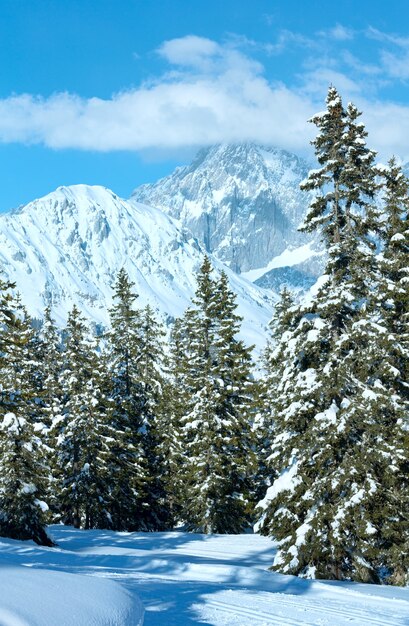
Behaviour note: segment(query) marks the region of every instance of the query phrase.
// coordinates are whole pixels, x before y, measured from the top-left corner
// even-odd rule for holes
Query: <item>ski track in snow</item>
[[[53,526],[50,530],[59,547],[51,549],[40,548],[29,542],[20,542],[0,539],[0,574],[3,566],[24,567],[32,576],[45,577],[44,569],[71,574],[78,574],[113,580],[134,597],[140,597],[145,607],[145,626],[254,626],[273,624],[279,626],[409,626],[409,588],[383,587],[350,583],[303,580],[266,571],[274,556],[274,543],[268,539],[257,535],[203,535],[178,532],[150,533],[117,533],[106,531],[79,531],[65,526]],[[0,626],[10,626],[2,617],[14,607],[3,603],[0,589]],[[19,603],[25,595],[22,588],[17,596]],[[50,623],[45,618],[43,622],[32,622],[37,626]],[[121,626],[133,626],[132,618]],[[101,626],[112,622],[100,621]],[[64,593],[60,601],[64,604]],[[69,615],[70,606],[65,608]]]
[[[209,599],[206,605],[206,613],[210,615],[210,609],[214,609],[215,623],[220,624],[278,624],[295,626],[307,624],[332,625],[351,624],[381,626],[401,624],[400,620],[396,621],[389,613],[379,618],[362,610],[353,610],[342,603],[334,604],[331,608],[321,603],[310,602],[304,598],[302,602],[295,600],[291,601],[284,599],[281,594],[277,594],[274,605],[272,605],[270,596],[266,597],[264,602],[261,594],[259,594],[255,603],[258,608],[251,609],[247,606],[240,605],[240,597],[233,596],[227,601]],[[220,594],[221,598],[228,600],[227,595]],[[228,614],[228,619],[223,619],[223,613]],[[249,604],[253,604],[252,600],[248,598]],[[220,613],[220,620],[216,619]],[[233,614],[236,618],[234,621],[232,617]],[[286,618],[286,614],[292,616]],[[244,618],[249,618],[247,622]],[[284,606],[285,610],[281,611]]]

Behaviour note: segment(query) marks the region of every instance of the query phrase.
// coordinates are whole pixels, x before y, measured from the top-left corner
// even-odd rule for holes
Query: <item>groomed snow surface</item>
[[[274,556],[274,545],[269,539],[254,535],[202,535],[179,532],[153,533],[118,533],[103,531],[81,531],[62,526],[54,526],[49,530],[59,546],[51,549],[41,548],[30,542],[19,542],[0,538],[0,626],[138,626],[143,623],[147,626],[233,625],[237,626],[274,625],[391,626],[409,624],[409,589],[358,584],[303,580],[266,571]]]

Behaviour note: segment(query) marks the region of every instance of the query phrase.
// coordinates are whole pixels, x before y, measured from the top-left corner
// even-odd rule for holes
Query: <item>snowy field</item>
[[[39,548],[32,543],[0,539],[0,626],[140,626],[143,619],[145,626],[233,625],[238,626],[274,625],[365,626],[409,626],[409,589],[344,583],[307,581],[266,571],[273,558],[274,546],[270,540],[256,535],[227,536],[223,535],[208,536],[178,532],[156,533],[117,533],[102,531],[79,531],[65,526],[52,526],[50,532],[59,545],[54,549]],[[144,617],[139,598],[145,609]]]

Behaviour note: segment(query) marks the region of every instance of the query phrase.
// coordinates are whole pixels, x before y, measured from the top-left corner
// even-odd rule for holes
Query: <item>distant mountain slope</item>
[[[99,323],[107,324],[107,307],[111,305],[112,286],[120,268],[125,266],[140,296],[138,301],[141,306],[149,303],[164,316],[176,317],[182,314],[195,291],[195,274],[203,259],[204,249],[190,234],[179,227],[171,217],[152,207],[123,200],[106,188],[76,185],[69,187],[60,187],[56,191],[17,210],[0,216],[0,268],[9,279],[15,281],[31,314],[40,317],[46,304],[51,304],[59,323],[64,321],[68,310],[76,302],[87,316]],[[228,270],[231,286],[238,295],[239,311],[245,318],[243,336],[248,343],[256,343],[259,347],[265,342],[263,328],[271,316],[271,306],[265,292]],[[219,261],[211,259],[218,270],[224,267]]]
[[[143,185],[134,191],[131,200],[147,203],[159,208],[180,221],[203,243],[208,251],[240,273],[268,266],[274,258],[286,251],[303,246],[313,239],[297,231],[311,200],[310,195],[300,191],[299,184],[307,175],[309,168],[307,162],[295,155],[280,149],[247,143],[235,145],[218,145],[201,151],[189,166],[177,168],[174,173],[153,184]],[[314,256],[314,245],[309,254]]]

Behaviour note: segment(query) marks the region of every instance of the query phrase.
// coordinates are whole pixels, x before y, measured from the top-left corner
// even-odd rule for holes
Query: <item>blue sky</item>
[[[370,133],[368,142],[385,161],[393,152],[405,160],[409,159],[409,6],[406,1],[348,0],[176,0],[0,0],[0,165],[1,169],[0,210],[6,210],[52,191],[59,185],[80,183],[103,184],[126,198],[134,187],[169,173],[178,164],[187,162],[200,146],[223,141],[251,140],[277,145],[308,156],[313,129],[306,121],[311,114],[323,108],[326,91],[331,82],[339,89],[345,101],[352,100],[364,111],[363,119]]]

